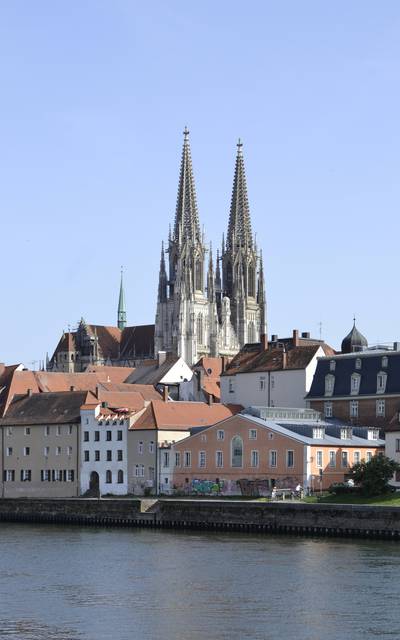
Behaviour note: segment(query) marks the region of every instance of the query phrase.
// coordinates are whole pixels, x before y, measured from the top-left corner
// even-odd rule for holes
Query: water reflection
[[[218,534],[141,530],[113,530],[0,524],[0,638],[72,640],[133,640],[138,639],[189,640],[259,640],[283,638],[289,640],[328,640],[385,637],[400,637],[400,617],[397,611],[396,585],[400,567],[400,547],[399,543],[256,536],[225,533]]]

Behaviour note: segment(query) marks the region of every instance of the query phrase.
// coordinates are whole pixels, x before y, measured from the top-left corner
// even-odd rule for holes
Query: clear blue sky
[[[183,127],[189,125],[200,216],[208,240],[218,243],[227,225],[237,137],[243,138],[252,221],[265,257],[269,333],[289,334],[294,327],[318,335],[321,320],[323,337],[336,348],[356,317],[358,326],[371,342],[400,339],[398,281],[400,178],[400,3],[396,1],[263,1],[177,2],[4,0],[0,5],[0,181],[2,302],[0,320],[0,361],[29,363],[52,353],[63,329],[75,326],[81,315],[90,323],[116,324],[120,264],[125,265],[128,324],[154,322],[160,246],[174,217]]]

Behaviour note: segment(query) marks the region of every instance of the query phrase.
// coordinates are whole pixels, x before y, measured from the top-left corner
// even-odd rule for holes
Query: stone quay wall
[[[283,533],[301,535],[337,536],[375,538],[400,540],[400,508],[362,505],[346,505],[289,503],[266,503],[243,501],[201,500],[78,499],[0,499],[0,521],[45,522],[101,526],[142,527],[223,531],[237,531],[259,533]]]

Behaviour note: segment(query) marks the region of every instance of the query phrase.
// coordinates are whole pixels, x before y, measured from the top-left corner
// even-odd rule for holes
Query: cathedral
[[[155,353],[162,351],[184,358],[188,364],[195,364],[202,356],[234,356],[246,343],[267,342],[264,278],[262,256],[258,251],[252,233],[242,143],[238,142],[231,204],[226,239],[223,235],[221,254],[217,250],[215,266],[211,246],[207,249],[201,232],[192,164],[188,131],[185,127],[175,218],[173,228],[170,232],[166,249],[162,243],[155,328]]]

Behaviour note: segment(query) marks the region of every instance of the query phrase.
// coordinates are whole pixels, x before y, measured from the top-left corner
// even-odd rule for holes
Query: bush
[[[329,488],[329,492],[338,495],[359,495],[361,491],[360,487],[350,486],[345,483],[333,483]]]
[[[353,466],[351,470],[351,477],[361,488],[363,495],[368,496],[380,495],[390,491],[389,482],[392,478],[395,472],[400,470],[400,465],[384,455],[376,455],[368,462],[363,461]]]

